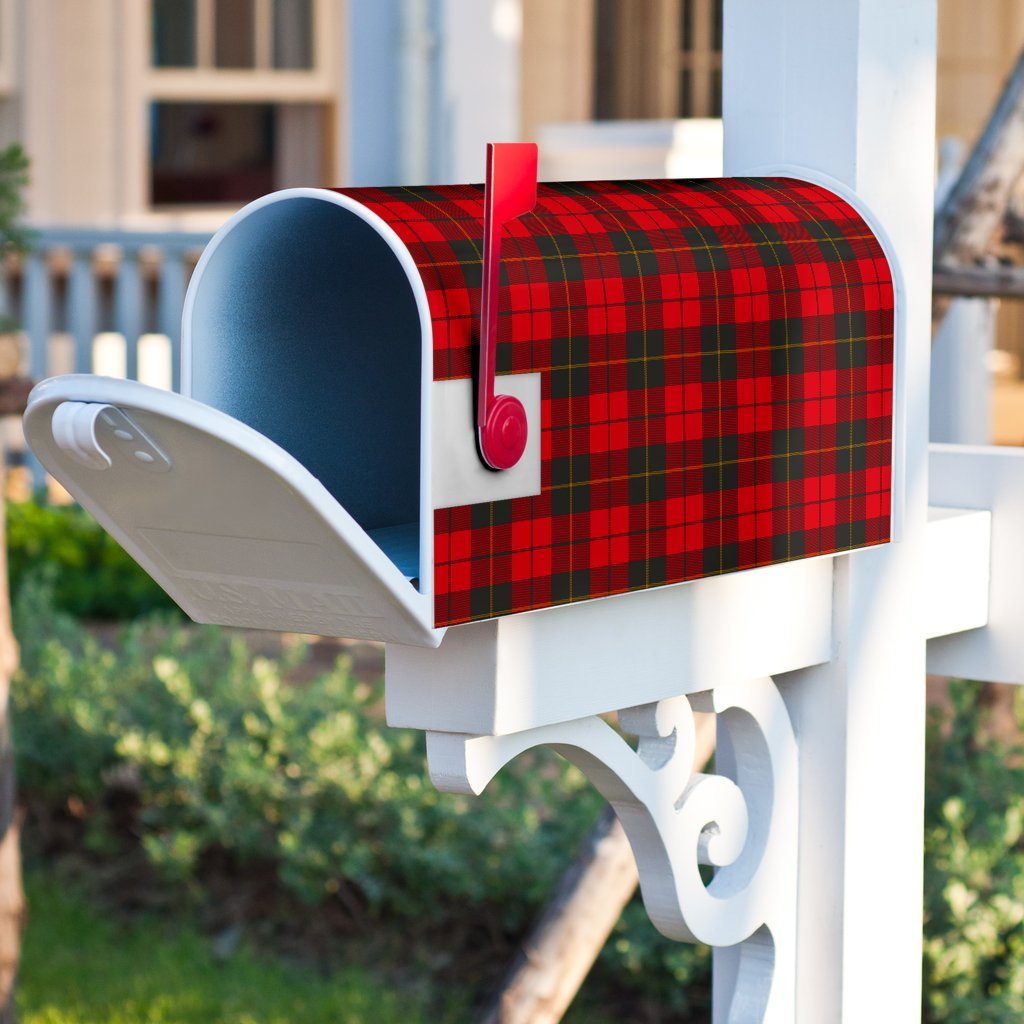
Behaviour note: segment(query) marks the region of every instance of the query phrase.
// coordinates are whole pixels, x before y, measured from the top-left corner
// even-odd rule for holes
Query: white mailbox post
[[[197,270],[186,306],[187,398],[103,378],[62,377],[39,386],[26,413],[26,434],[40,458],[196,617],[234,624],[359,633],[387,641],[387,720],[426,731],[430,775],[441,789],[477,793],[522,750],[547,744],[577,764],[616,809],[634,846],[647,911],[665,935],[715,946],[715,1024],[821,1024],[916,1020],[920,1009],[925,654],[934,670],[1024,683],[1024,647],[1011,623],[1024,605],[1024,458],[988,450],[937,448],[929,503],[928,397],[936,9],[932,0],[727,0],[724,39],[725,170],[730,179],[688,186],[662,182],[641,214],[676,242],[650,250],[609,225],[653,186],[548,186],[544,216],[515,236],[525,261],[507,265],[504,293],[522,304],[509,319],[534,325],[558,319],[562,292],[591,325],[588,350],[563,328],[558,357],[531,335],[489,365],[481,354],[478,407],[519,407],[494,436],[514,451],[506,476],[480,465],[474,445],[470,328],[476,292],[450,268],[479,270],[480,191],[403,193],[299,190],[254,203],[217,236]],[[734,416],[767,417],[764,494],[788,493],[789,387],[811,346],[839,346],[836,335],[777,341],[761,376],[735,372],[737,322],[718,315],[718,272],[762,274],[790,220],[808,228],[808,202],[847,222],[808,236],[802,305],[847,303],[854,270],[874,304],[857,311],[843,344],[873,343],[879,380],[895,365],[893,386],[876,387],[864,406],[894,404],[873,440],[891,454],[892,532],[818,549],[776,552],[789,504],[757,509],[768,532],[750,571],[725,573],[722,560],[742,544],[706,541],[726,513],[695,521],[699,570],[661,578],[668,556],[622,561],[619,585],[593,590],[610,537],[573,533],[617,514],[631,525],[614,543],[652,536],[659,515],[649,434],[711,429]],[[693,290],[659,317],[701,316],[698,347],[673,365],[641,314],[642,357],[596,358],[612,346],[613,301],[619,274]],[[684,501],[740,502],[722,467],[760,457],[722,454],[753,432],[714,433]],[[564,237],[538,229],[563,217],[604,235],[590,257],[611,260],[588,282],[583,261],[568,273]],[[741,266],[720,264],[734,244],[706,239],[742,203],[764,214]],[[694,710],[718,714],[717,775],[693,774]],[[616,430],[623,438],[604,491],[634,495],[575,520]],[[561,553],[536,541],[558,516],[573,524],[565,550],[591,552],[585,573],[551,568]],[[672,373],[718,405],[665,412],[670,399],[652,382]],[[588,414],[599,426],[583,467],[570,436]],[[767,360],[769,327],[798,320],[784,305],[747,347]],[[525,162],[518,165],[514,218],[533,205]],[[853,389],[830,396],[831,409],[863,399],[870,386],[852,372]],[[887,456],[879,490],[860,495],[868,506],[889,502]],[[489,280],[499,292],[496,264],[483,262],[485,323]],[[312,355],[294,380],[291,344]],[[635,749],[600,716],[615,710]],[[835,363],[815,369],[814,389],[837,375]],[[692,260],[686,272],[664,275],[664,259]],[[510,515],[532,541],[519,556]],[[538,279],[536,267],[554,252],[556,274]],[[853,470],[797,474],[833,483]],[[657,220],[667,202],[687,230]],[[611,404],[643,402],[613,423]],[[484,552],[456,566],[453,548]],[[355,409],[347,437],[335,417]],[[373,317],[360,301],[377,290]],[[716,867],[706,886],[699,867]]]
[[[779,161],[816,165],[858,190],[883,222],[899,260],[903,284],[903,345],[897,386],[902,417],[902,453],[893,455],[903,487],[902,537],[897,544],[836,561],[833,586],[833,652],[829,663],[780,680],[796,734],[800,760],[795,1007],[784,1010],[777,1020],[861,1022],[876,1019],[908,1021],[920,1018],[920,997],[925,641],[927,530],[927,453],[936,9],[933,0],[832,2],[735,0],[726,6],[724,85],[726,171],[731,174]]]

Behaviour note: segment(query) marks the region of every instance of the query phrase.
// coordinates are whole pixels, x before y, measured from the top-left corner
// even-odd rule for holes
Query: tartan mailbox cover
[[[184,317],[184,398],[125,382],[67,376],[40,385],[26,416],[27,434],[39,457],[196,619],[435,645],[447,626],[883,543],[890,538],[894,330],[894,280],[880,241],[853,205],[822,186],[790,178],[541,183],[533,210],[506,222],[500,240],[495,392],[516,395],[526,413],[526,451],[514,468],[495,472],[479,458],[473,423],[481,312],[485,192],[478,185],[285,191],[252,203],[217,233],[192,277]],[[130,453],[116,431],[141,436],[152,448]]]

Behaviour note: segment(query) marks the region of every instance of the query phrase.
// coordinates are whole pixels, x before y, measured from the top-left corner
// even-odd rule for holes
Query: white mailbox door
[[[133,382],[86,375],[52,378],[34,390],[25,419],[26,438],[42,463],[197,622],[374,639],[436,647],[444,632],[433,627],[432,580],[417,590],[416,537],[409,538],[410,558],[391,558],[300,463],[269,439],[225,414],[190,399]]]

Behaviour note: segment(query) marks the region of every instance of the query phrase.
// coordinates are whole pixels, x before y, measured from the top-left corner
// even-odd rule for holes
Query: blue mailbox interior
[[[420,464],[422,329],[415,297],[405,270],[386,240],[362,217],[337,203],[307,195],[283,196],[250,211],[221,236],[194,281],[190,324],[191,396],[244,422],[281,446],[309,470],[410,579],[419,575]]]

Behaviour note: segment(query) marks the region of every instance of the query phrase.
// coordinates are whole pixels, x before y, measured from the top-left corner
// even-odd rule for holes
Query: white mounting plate
[[[428,654],[404,645],[389,645],[386,652],[386,709],[388,724],[432,731],[503,735],[709,689],[737,681],[778,674],[826,662],[832,657],[833,556],[790,562],[674,585],[451,627],[439,649]]]
[[[235,626],[316,633],[435,647],[445,631],[433,628],[432,593],[418,591],[326,489],[293,457],[262,435],[223,413],[190,399],[133,382],[88,375],[72,375],[46,380],[33,391],[25,417],[26,438],[41,462],[196,621]]]
[[[928,640],[927,667],[930,673],[978,680],[1024,684],[1024,633],[1021,629],[1021,610],[1024,606],[1024,448],[932,444],[929,450],[929,497],[932,505],[991,510],[991,549],[989,564],[987,625]],[[948,581],[951,588],[963,585],[956,579]]]

